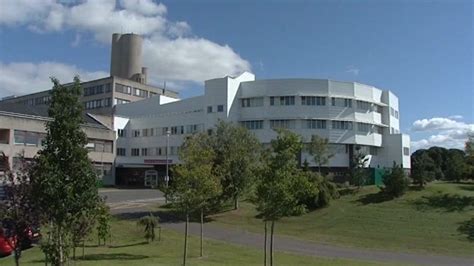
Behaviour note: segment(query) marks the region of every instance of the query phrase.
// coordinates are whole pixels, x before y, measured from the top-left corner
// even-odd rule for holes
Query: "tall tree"
[[[467,174],[466,178],[474,179],[474,133],[472,133],[468,135],[468,139],[465,144],[466,162],[467,166],[468,164]]]
[[[203,256],[203,231],[204,209],[209,200],[217,196],[221,191],[219,179],[214,171],[214,160],[215,154],[210,143],[210,137],[206,134],[202,133],[188,137],[185,141],[180,151],[180,158],[181,164],[177,165],[174,169],[175,176],[173,186],[173,195],[176,199],[175,202],[177,207],[184,213],[186,218],[185,225],[185,235],[183,261],[183,265],[186,265],[187,249],[187,242],[189,218],[190,213],[200,212],[201,222],[201,256]]]
[[[436,167],[431,157],[426,153],[422,153],[421,155],[412,157],[412,173],[411,175],[413,179],[415,184],[418,184],[421,189],[427,182],[432,181],[435,177],[435,171]]]
[[[445,170],[445,179],[457,182],[465,178],[468,169],[463,151],[454,149],[450,149],[449,151],[448,149],[448,157],[446,163],[447,166]]]
[[[349,173],[351,180],[352,183],[356,185],[359,190],[363,185],[367,183],[368,174],[366,170],[366,165],[368,161],[369,158],[364,154],[356,150],[352,156],[350,166]]]
[[[268,156],[268,160],[260,173],[261,175],[256,190],[256,196],[255,201],[257,208],[265,223],[265,236],[267,236],[267,222],[271,222],[270,229],[270,265],[273,265],[273,238],[276,221],[285,216],[295,215],[300,214],[306,211],[305,205],[302,203],[301,199],[305,198],[310,191],[311,186],[307,178],[303,172],[298,166],[297,156],[301,150],[302,144],[298,135],[286,130],[278,130],[278,135],[276,139],[271,142],[272,149]],[[265,261],[267,256],[265,248]],[[264,242],[267,243],[266,237]]]
[[[229,122],[220,121],[217,125],[212,141],[215,152],[216,170],[221,179],[222,193],[224,199],[232,199],[234,202],[234,209],[238,209],[239,205],[239,200],[243,193],[247,191],[255,177],[255,170],[259,161],[260,144],[255,135],[245,128]]]
[[[383,179],[383,182],[385,186],[381,190],[387,195],[394,198],[402,196],[405,193],[408,188],[408,180],[404,171],[402,167],[394,162],[390,173],[386,174]]]
[[[85,147],[88,142],[86,134],[82,131],[81,126],[84,122],[82,114],[83,106],[79,101],[82,91],[79,78],[75,77],[72,85],[68,87],[61,85],[57,79],[52,78],[53,86],[51,93],[51,100],[48,113],[51,120],[46,123],[47,134],[43,148],[37,155],[31,180],[35,199],[40,207],[47,226],[49,235],[48,240],[42,248],[53,265],[63,265],[68,259],[71,242],[72,227],[77,218],[77,214],[84,212],[93,212],[98,202],[98,193],[96,185],[96,173],[88,157],[88,152]]]
[[[18,158],[19,165],[18,169],[12,170],[9,166],[7,157],[2,153],[0,156],[0,165],[6,165],[6,170],[4,176],[3,184],[5,187],[6,197],[4,201],[0,201],[0,227],[1,225],[1,221],[5,221],[8,227],[9,236],[16,241],[8,242],[14,252],[14,256],[13,257],[17,266],[19,265],[22,252],[23,245],[27,244],[30,240],[27,232],[37,225],[39,213],[38,212],[34,201],[31,196],[32,192],[32,188],[29,176],[29,166],[21,153]]]
[[[308,148],[310,154],[312,155],[315,162],[317,164],[319,173],[321,174],[321,169],[322,165],[326,164],[329,162],[330,158],[334,156],[335,155],[331,153],[329,149],[329,140],[326,138],[322,138],[317,135],[313,135],[311,138],[311,141]]]

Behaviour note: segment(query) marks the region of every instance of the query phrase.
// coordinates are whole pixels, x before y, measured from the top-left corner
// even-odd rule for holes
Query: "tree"
[[[413,179],[415,184],[418,184],[421,189],[425,184],[430,181],[434,180],[436,172],[435,171],[436,167],[433,160],[431,158],[427,153],[422,153],[421,155],[412,157],[412,173],[411,175]]]
[[[445,179],[453,181],[458,182],[463,179],[466,175],[468,169],[464,156],[464,152],[460,150],[453,149],[448,151],[448,157],[446,162],[447,168],[446,166]]]
[[[73,260],[77,259],[76,258],[76,249],[82,242],[83,250],[83,257],[84,255],[84,247],[86,238],[92,231],[95,224],[95,213],[92,213],[84,211],[74,215],[75,217],[71,227],[72,231],[72,240]]]
[[[406,191],[408,188],[408,180],[406,176],[402,167],[398,165],[394,162],[392,169],[390,173],[385,175],[383,179],[384,186],[382,189],[383,193],[393,198],[402,196]]]
[[[270,233],[270,265],[273,265],[273,239],[275,224],[282,217],[304,213],[307,209],[301,199],[306,198],[311,188],[307,178],[304,173],[298,166],[297,156],[301,150],[302,144],[298,135],[286,130],[278,130],[278,135],[276,139],[271,141],[271,145],[272,149],[268,156],[268,158],[260,172],[260,178],[256,190],[256,196],[254,200],[258,211],[262,217],[265,223],[265,262],[267,257],[266,242],[267,244],[267,222],[271,222]]]
[[[210,143],[210,137],[206,134],[202,133],[188,137],[183,144],[179,154],[181,163],[173,168],[175,175],[173,185],[173,195],[175,198],[175,206],[185,214],[185,235],[183,261],[183,265],[186,265],[187,249],[187,242],[189,218],[190,213],[196,212],[200,212],[201,228],[201,256],[203,256],[203,230],[204,210],[209,200],[219,195],[221,188],[218,176],[214,173],[214,166],[215,154]]]
[[[144,228],[144,236],[148,243],[154,241],[155,237],[155,228],[158,224],[159,218],[154,216],[151,212],[148,216],[143,217],[138,220],[137,225],[145,227]]]
[[[234,203],[234,209],[238,209],[239,205],[239,199],[248,189],[254,179],[255,174],[255,170],[259,161],[260,144],[255,135],[245,128],[228,122],[220,121],[217,125],[215,132],[212,139],[212,143],[215,154],[215,163],[216,171],[221,180],[222,190],[222,195],[224,199],[232,199]]]
[[[465,144],[466,162],[467,166],[468,166],[466,179],[467,178],[474,179],[474,133],[470,133],[472,134],[468,134],[468,139]]]
[[[72,228],[78,213],[83,212],[87,213],[95,211],[98,201],[98,193],[96,185],[96,173],[88,157],[88,152],[85,147],[88,142],[86,134],[81,130],[81,125],[84,121],[82,116],[83,106],[79,101],[82,91],[79,78],[75,76],[73,84],[69,87],[62,86],[57,79],[52,78],[53,86],[48,114],[52,120],[46,122],[46,129],[47,133],[43,147],[38,153],[32,171],[31,180],[33,187],[33,195],[40,208],[48,233],[47,241],[41,247],[53,265],[63,265],[69,257],[69,249],[72,244]]]
[[[14,241],[8,243],[14,251],[14,256],[15,264],[19,266],[23,246],[31,244],[27,232],[32,229],[37,225],[39,213],[38,212],[34,201],[31,196],[32,190],[29,175],[29,166],[21,153],[18,158],[19,167],[16,171],[9,168],[8,159],[3,153],[0,156],[0,165],[6,165],[6,170],[4,173],[4,184],[6,197],[4,201],[0,201],[0,228],[2,221],[6,222],[9,234],[6,237],[11,237]]]
[[[356,185],[357,185],[358,190],[359,189],[364,185],[366,184],[368,175],[366,170],[365,168],[367,163],[369,159],[366,155],[356,150],[356,151],[352,157],[351,160],[349,172],[350,178],[352,183]]]
[[[109,206],[106,205],[105,200],[106,199],[101,199],[97,207],[96,212],[97,227],[96,227],[98,239],[98,246],[100,246],[102,241],[104,245],[106,244],[106,240],[111,238],[111,230],[110,223],[111,219],[110,210]]]
[[[309,152],[313,157],[316,164],[317,164],[319,173],[321,174],[321,166],[328,163],[330,158],[334,156],[335,155],[331,153],[329,149],[329,140],[326,138],[322,138],[317,135],[313,135],[311,138],[311,142],[309,144]]]
[[[318,173],[309,172],[303,170],[305,174],[306,174],[310,184],[310,192],[307,196],[303,201],[308,209],[313,209],[320,208],[328,206],[331,200],[334,199],[339,198],[339,193],[335,184],[330,181],[330,177],[324,176]]]

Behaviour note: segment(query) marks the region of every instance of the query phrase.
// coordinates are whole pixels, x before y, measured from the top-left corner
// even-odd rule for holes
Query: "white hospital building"
[[[364,84],[323,79],[283,79],[257,80],[254,74],[245,72],[236,77],[229,76],[205,81],[204,95],[181,100],[177,92],[147,84],[148,69],[142,66],[141,37],[135,34],[113,34],[112,40],[110,76],[81,83],[84,92],[81,98],[85,108],[85,115],[88,119],[87,130],[93,124],[95,130],[100,130],[102,135],[98,136],[94,131],[86,130],[90,140],[91,158],[102,174],[105,185],[143,186],[145,172],[153,172],[160,177],[164,177],[166,165],[179,163],[178,152],[186,136],[198,132],[211,132],[219,120],[237,123],[251,130],[265,146],[276,136],[274,128],[286,128],[300,135],[305,142],[309,142],[313,134],[329,139],[331,151],[334,155],[324,169],[338,176],[344,176],[354,152],[359,151],[369,156],[368,168],[390,168],[394,161],[406,169],[410,169],[410,137],[400,133],[399,121],[400,117],[399,101],[394,93]],[[46,108],[50,100],[49,90],[28,95],[7,97],[0,101],[0,152],[5,152],[12,164],[17,153],[27,150],[30,159],[41,146],[40,140],[27,136],[44,136],[44,122],[49,118],[38,110]],[[311,156],[302,151],[301,162],[306,160],[314,167]]]
[[[212,131],[217,122],[221,120],[237,123],[251,130],[265,146],[276,136],[275,128],[286,128],[301,135],[305,142],[309,142],[313,134],[329,139],[331,151],[334,155],[326,167],[337,175],[342,175],[347,170],[353,153],[357,150],[369,156],[369,167],[376,168],[392,167],[394,161],[406,168],[410,168],[410,137],[400,133],[399,124],[400,115],[398,98],[391,92],[363,84],[322,79],[286,79],[256,80],[253,74],[246,72],[236,77],[225,77],[206,81],[204,95],[180,100],[161,95],[137,102],[116,106],[115,121],[119,136],[116,142],[117,152],[115,163],[117,184],[125,185],[141,182],[142,173],[148,169],[156,169],[162,177],[166,160],[166,147],[169,146],[169,164],[179,163],[178,151],[186,136],[195,132],[206,132]],[[301,161],[307,160],[314,167],[311,156],[304,152],[301,155]]]

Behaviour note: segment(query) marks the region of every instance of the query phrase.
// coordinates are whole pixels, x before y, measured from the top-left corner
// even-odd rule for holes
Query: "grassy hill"
[[[276,234],[284,235],[297,238],[346,246],[351,246],[375,249],[466,255],[474,254],[474,241],[468,241],[467,234],[469,229],[461,230],[460,227],[474,217],[474,183],[468,184],[457,184],[436,182],[431,184],[425,189],[420,191],[412,190],[402,197],[394,200],[386,200],[378,193],[379,189],[373,186],[364,188],[358,193],[346,195],[337,200],[333,201],[329,207],[311,212],[302,216],[286,218],[276,223]],[[253,205],[249,203],[243,203],[241,209],[223,213],[213,216],[214,223],[221,225],[244,228],[250,231],[263,233],[263,224],[261,220],[256,218],[257,213]]]

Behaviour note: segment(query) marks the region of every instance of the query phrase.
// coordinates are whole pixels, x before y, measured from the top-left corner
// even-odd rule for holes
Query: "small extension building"
[[[206,81],[204,95],[171,102],[161,102],[159,98],[152,98],[117,106],[115,116],[118,133],[116,157],[116,183],[120,185],[138,185],[143,183],[144,173],[148,170],[156,170],[159,176],[165,176],[165,165],[179,163],[178,151],[186,136],[198,132],[211,132],[219,120],[238,123],[252,131],[264,145],[268,145],[276,136],[275,128],[286,128],[302,136],[303,142],[309,142],[313,134],[329,139],[331,151],[334,155],[325,167],[337,177],[345,176],[352,156],[356,151],[368,155],[368,168],[390,168],[395,162],[407,169],[410,168],[410,137],[400,133],[399,123],[400,115],[398,98],[390,91],[376,88],[372,86],[353,82],[345,82],[322,79],[286,79],[256,80],[253,74],[246,72],[237,77],[225,77]],[[311,166],[316,166],[308,152],[301,152],[301,161],[307,160]]]

